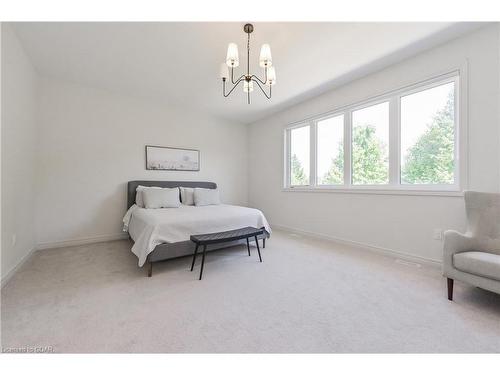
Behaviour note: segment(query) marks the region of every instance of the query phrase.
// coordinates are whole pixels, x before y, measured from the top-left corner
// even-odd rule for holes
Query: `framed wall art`
[[[200,152],[199,150],[168,147],[146,145],[145,149],[146,153],[146,170],[163,170],[186,171],[200,171]]]

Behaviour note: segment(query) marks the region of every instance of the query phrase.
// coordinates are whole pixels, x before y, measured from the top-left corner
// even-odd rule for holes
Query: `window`
[[[454,82],[445,84],[401,97],[401,184],[454,184],[455,164],[454,150],[455,146],[454,95]]]
[[[454,71],[426,81],[381,95],[376,98],[344,107],[328,115],[317,116],[285,129],[285,187],[302,189],[343,190],[399,190],[457,192],[465,188],[462,171],[467,169],[459,161],[465,160],[463,146],[459,148],[459,90],[459,71]]]
[[[352,131],[351,136],[352,148],[352,183],[372,185],[389,183],[389,152],[388,148],[389,144],[389,102],[385,102],[358,110],[352,112]]]
[[[343,184],[344,180],[344,115],[337,116],[324,119],[317,122],[317,181],[318,185],[336,185]]]
[[[309,185],[310,173],[309,175],[310,161],[310,126],[304,126],[296,128],[290,130],[290,185],[292,186]]]

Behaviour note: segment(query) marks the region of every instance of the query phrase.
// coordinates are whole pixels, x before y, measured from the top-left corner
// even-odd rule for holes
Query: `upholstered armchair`
[[[467,221],[467,232],[463,234],[453,230],[449,230],[444,233],[444,246],[443,275],[447,277],[448,295],[449,300],[453,300],[453,290],[454,280],[458,280],[493,292],[500,293],[500,194],[467,191],[464,195]]]

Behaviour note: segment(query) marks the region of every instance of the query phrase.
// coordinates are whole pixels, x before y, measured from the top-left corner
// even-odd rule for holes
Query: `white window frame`
[[[443,73],[377,96],[361,101],[285,126],[284,131],[284,170],[283,191],[333,192],[348,193],[398,194],[409,195],[437,195],[460,196],[467,187],[467,160],[468,156],[467,145],[467,66],[465,63],[460,69],[450,69]],[[401,97],[427,90],[454,81],[455,97],[455,161],[454,184],[439,185],[433,184],[401,184],[401,152],[400,148],[401,128]],[[352,185],[351,145],[352,130],[352,112],[364,108],[383,103],[389,101],[389,183],[377,185]],[[334,185],[319,185],[317,179],[317,122],[344,114],[344,184]],[[290,186],[290,129],[310,125],[310,174],[309,185]]]

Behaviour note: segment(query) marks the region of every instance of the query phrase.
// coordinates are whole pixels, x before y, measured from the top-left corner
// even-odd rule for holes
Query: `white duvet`
[[[123,220],[124,226],[124,231],[128,231],[131,237],[135,242],[131,250],[138,258],[138,263],[140,267],[144,264],[149,253],[153,251],[156,246],[163,243],[172,243],[190,240],[191,235],[217,232],[231,230],[249,226],[260,228],[264,227],[268,233],[272,233],[270,227],[265,217],[261,211],[253,208],[229,205],[190,206],[182,205],[178,208],[150,209],[141,208],[134,204],[127,212]]]

